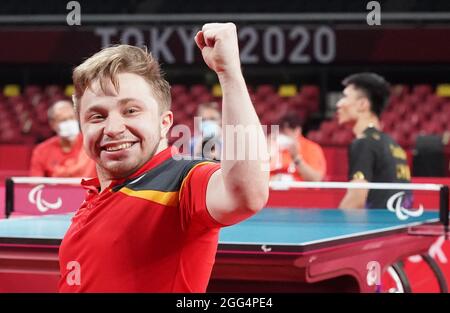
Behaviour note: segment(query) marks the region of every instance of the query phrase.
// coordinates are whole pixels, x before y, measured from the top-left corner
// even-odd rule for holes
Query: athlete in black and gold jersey
[[[401,183],[410,182],[410,170],[408,165],[405,151],[389,136],[381,131],[379,117],[389,97],[389,85],[382,76],[372,73],[359,73],[347,77],[343,82],[345,87],[342,98],[337,104],[338,123],[354,123],[353,130],[356,137],[349,149],[349,178],[351,182],[392,182]],[[340,208],[346,209],[359,208],[386,208],[387,200],[399,190],[381,190],[349,189],[340,204]],[[411,199],[408,193],[403,198],[403,206],[408,208],[411,204]]]
[[[410,182],[410,173],[405,152],[391,137],[374,127],[369,126],[364,131],[361,137],[354,140],[349,149],[349,180],[365,180],[371,182],[389,182],[404,183]],[[365,203],[365,208],[385,208],[387,200],[399,190],[381,190],[371,189],[368,193]]]

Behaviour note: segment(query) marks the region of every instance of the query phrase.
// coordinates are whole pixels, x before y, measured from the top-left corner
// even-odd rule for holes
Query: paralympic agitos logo
[[[49,210],[55,210],[61,208],[62,204],[62,201],[60,197],[57,198],[56,202],[52,203],[47,201],[42,198],[42,194],[44,186],[45,185],[41,184],[35,187],[30,191],[28,195],[28,199],[30,203],[35,204],[38,210],[43,213],[48,211]]]
[[[405,192],[404,191],[393,194],[387,201],[387,209],[392,212],[394,212],[399,220],[405,220],[409,218],[410,217],[418,217],[422,215],[424,211],[424,207],[420,204],[418,209],[407,209],[403,207],[403,202],[405,194]]]

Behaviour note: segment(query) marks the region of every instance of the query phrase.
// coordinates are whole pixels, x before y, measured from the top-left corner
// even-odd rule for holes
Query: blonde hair
[[[117,79],[117,75],[124,72],[136,74],[144,78],[149,84],[159,105],[160,112],[170,109],[171,100],[170,87],[169,83],[164,79],[163,74],[158,63],[146,49],[128,45],[118,45],[102,49],[74,69],[72,78],[74,84],[75,92],[73,99],[75,110],[79,113],[80,100],[87,88],[89,88],[93,82],[98,79],[102,91],[106,93],[106,87],[109,81],[112,83],[117,92],[120,86]]]

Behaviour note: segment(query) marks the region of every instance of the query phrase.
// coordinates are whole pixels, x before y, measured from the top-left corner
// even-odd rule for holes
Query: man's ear
[[[161,132],[160,134],[161,138],[167,138],[167,135],[170,129],[173,124],[173,112],[169,111],[165,111],[161,114],[160,119],[160,126]]]
[[[369,99],[365,98],[367,97],[363,97],[359,99],[358,110],[360,112],[369,112],[371,111],[371,107]]]

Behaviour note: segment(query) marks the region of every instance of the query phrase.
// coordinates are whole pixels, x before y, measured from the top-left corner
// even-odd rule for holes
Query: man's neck
[[[76,137],[73,139],[72,140],[68,138],[61,138],[60,136],[60,145],[63,152],[67,152],[66,153],[71,151],[77,139],[77,137]]]
[[[375,115],[371,113],[371,114],[359,118],[355,124],[353,128],[353,133],[355,134],[356,138],[360,138],[363,134],[364,131],[369,127],[373,127],[377,129],[380,129],[380,123],[379,119]]]
[[[134,170],[133,171],[133,172],[128,174],[123,177],[113,177],[107,173],[105,173],[97,164],[97,172],[98,178],[100,185],[101,191],[102,191],[109,187],[113,180],[121,179],[126,178],[132,175],[148,162],[156,155],[160,152],[167,148],[168,148],[168,144],[167,140],[161,140],[158,145],[157,149],[156,149],[154,154],[140,167]]]

